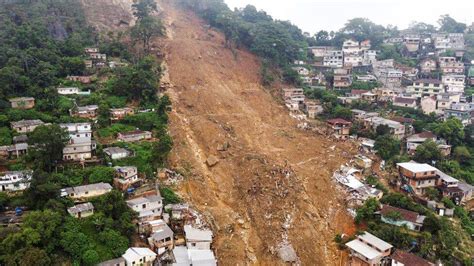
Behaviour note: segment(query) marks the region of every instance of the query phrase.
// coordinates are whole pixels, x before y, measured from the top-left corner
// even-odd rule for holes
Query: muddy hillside
[[[167,36],[157,41],[153,46],[161,48],[160,54],[165,54],[165,74],[162,80],[173,103],[170,126],[174,144],[170,165],[186,175],[186,179],[177,188],[181,196],[205,214],[213,227],[215,236],[213,245],[220,265],[284,265],[286,260],[308,265],[339,265],[345,260],[333,241],[335,234],[353,231],[352,219],[348,215],[342,199],[331,179],[332,173],[351,158],[352,147],[348,144],[337,143],[326,137],[298,129],[297,124],[280,101],[270,94],[268,90],[260,85],[260,63],[257,57],[246,51],[232,51],[224,47],[224,39],[222,34],[210,28],[193,13],[177,7],[175,1],[159,0],[160,14],[167,28]],[[132,24],[131,0],[101,0],[97,1],[81,0],[86,8],[86,14],[91,24],[104,31],[119,30]]]

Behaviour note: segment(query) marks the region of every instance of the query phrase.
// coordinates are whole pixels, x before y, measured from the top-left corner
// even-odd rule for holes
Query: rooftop
[[[32,97],[15,97],[17,98],[12,98],[8,100],[11,102],[16,102],[29,101],[33,101],[36,99]]]
[[[420,79],[418,80],[417,80],[413,83],[422,83],[437,84],[441,84],[441,81],[437,79]]]
[[[203,230],[195,228],[194,228],[190,225],[186,225],[185,224],[184,229],[186,240],[205,241],[212,241],[213,234],[211,230]]]
[[[389,249],[393,247],[392,245],[386,242],[367,232],[364,232],[364,234],[358,236],[358,238],[363,240],[363,241],[372,245],[380,249],[381,250],[385,250]]]
[[[405,163],[397,163],[397,166],[401,167],[410,171],[414,173],[428,172],[433,171],[437,172],[438,170],[438,169],[430,165],[425,163],[423,164],[417,163],[413,161]]]
[[[418,213],[411,211],[395,207],[388,205],[382,205],[380,212],[383,215],[387,215],[390,213],[395,212],[400,214],[402,219],[405,221],[410,221],[408,222],[416,223],[423,222],[425,216],[420,216]],[[419,217],[423,217],[421,220]]]
[[[416,99],[414,98],[399,97],[395,97],[394,102],[398,103],[407,104],[412,104],[416,103]]]
[[[336,118],[334,119],[327,120],[327,123],[332,124],[343,124],[347,125],[352,123],[348,121],[340,118]]]
[[[127,149],[119,147],[107,147],[109,148],[104,148],[103,150],[106,154],[110,155],[115,154],[126,153],[130,152]]]
[[[427,266],[435,265],[434,264],[422,258],[411,253],[406,252],[401,250],[396,250],[391,256],[392,259],[405,265]]]
[[[84,203],[76,205],[67,209],[68,213],[73,214],[75,214],[86,211],[94,210],[94,206],[90,202]]]
[[[358,239],[356,239],[346,243],[346,246],[353,250],[362,255],[368,259],[371,260],[376,258],[382,256],[382,253],[371,247],[366,244]]]

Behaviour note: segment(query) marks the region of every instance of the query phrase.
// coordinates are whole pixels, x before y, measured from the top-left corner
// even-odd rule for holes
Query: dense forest
[[[56,1],[4,1],[0,3],[0,130],[0,145],[12,145],[12,139],[20,134],[9,128],[11,122],[27,119],[38,119],[51,124],[39,126],[32,132],[28,133],[29,150],[27,155],[14,160],[2,161],[2,167],[10,171],[32,169],[33,173],[30,186],[24,193],[0,194],[0,211],[12,210],[19,206],[27,211],[20,226],[0,228],[0,265],[51,265],[56,264],[95,265],[99,262],[121,256],[130,245],[136,229],[132,221],[136,215],[126,204],[124,194],[117,190],[93,199],[94,216],[79,220],[66,213],[66,209],[74,205],[73,200],[60,196],[60,188],[103,182],[112,183],[115,172],[110,161],[102,164],[87,167],[70,164],[61,164],[63,149],[69,140],[69,134],[57,124],[73,122],[88,122],[90,120],[71,116],[69,111],[76,106],[99,105],[97,122],[93,126],[98,138],[106,138],[128,130],[150,130],[159,141],[126,145],[136,156],[112,163],[116,165],[134,165],[147,178],[152,178],[156,168],[165,164],[173,142],[167,132],[168,112],[171,104],[168,97],[157,94],[161,71],[158,60],[148,53],[150,39],[162,33],[161,21],[148,15],[157,6],[148,1],[139,1],[134,6],[137,25],[120,37],[114,35],[102,36],[87,24],[80,1],[71,0]],[[86,68],[84,51],[85,47],[97,47],[115,61],[122,63],[121,67],[96,69]],[[127,117],[121,123],[111,124],[109,109],[131,106],[151,111]],[[34,97],[36,102],[35,107],[29,110],[11,109],[8,99],[25,96]],[[92,92],[87,96],[70,96],[58,95],[57,86],[73,86]],[[91,83],[83,84],[65,78],[70,75],[93,77]],[[176,200],[176,195],[164,187],[167,196]],[[103,157],[100,141],[97,145],[97,156]],[[131,42],[123,42],[124,36],[130,36]]]

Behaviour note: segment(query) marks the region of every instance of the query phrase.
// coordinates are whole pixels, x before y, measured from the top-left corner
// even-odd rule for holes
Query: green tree
[[[51,172],[54,167],[58,162],[62,160],[63,156],[63,149],[69,140],[69,136],[66,130],[62,128],[58,125],[43,125],[38,127],[30,134],[29,139],[29,143],[33,148],[31,149],[29,154],[31,159],[35,164],[39,168]]]
[[[379,136],[389,135],[391,132],[390,127],[387,125],[379,125],[378,127],[377,125],[376,131],[376,135]]]
[[[458,146],[454,149],[453,156],[459,163],[464,164],[468,162],[472,159],[472,156],[469,150],[466,146]]]
[[[425,192],[425,196],[429,198],[430,200],[434,200],[439,198],[440,194],[438,190],[434,188],[427,188]]]
[[[97,166],[91,169],[91,173],[89,177],[89,183],[98,183],[103,182],[108,183],[112,183],[115,172],[116,171],[112,168],[103,166]]]
[[[356,210],[356,216],[355,221],[358,225],[359,224],[364,221],[368,221],[374,218],[375,216],[375,212],[379,209],[379,205],[378,201],[374,198],[369,198],[364,204],[364,205]]]
[[[97,252],[97,251],[91,249],[86,251],[82,255],[82,260],[85,265],[96,265],[100,262],[100,258],[98,253]]]
[[[457,21],[448,15],[444,15],[439,18],[438,23],[440,25],[440,29],[438,29],[442,32],[455,33],[463,33],[466,28],[466,24],[457,22]]]
[[[139,20],[141,20],[149,16],[152,11],[157,11],[157,5],[155,1],[151,0],[139,0],[139,1],[131,5],[134,10],[133,15]]]
[[[415,153],[414,158],[417,162],[424,163],[429,163],[433,161],[437,161],[441,159],[442,155],[439,149],[437,144],[432,140],[431,139],[426,141],[417,147]]]
[[[165,134],[160,137],[159,141],[153,144],[153,155],[152,160],[154,165],[157,166],[162,166],[164,165],[173,146],[173,142],[171,137],[167,134]]]
[[[380,136],[376,138],[375,144],[374,147],[377,152],[384,160],[388,160],[392,158],[400,153],[400,141],[395,139],[390,136],[386,135],[382,136]]]
[[[464,133],[463,126],[460,120],[459,120],[455,118],[449,118],[444,122],[434,125],[434,130],[435,134],[447,140],[449,144],[454,145],[454,146],[460,144],[464,138]]]
[[[164,28],[161,20],[155,17],[147,16],[138,21],[136,25],[132,27],[131,32],[131,36],[133,40],[137,41],[141,41],[145,50],[148,51],[150,47],[150,42],[153,37],[163,36],[164,32]]]

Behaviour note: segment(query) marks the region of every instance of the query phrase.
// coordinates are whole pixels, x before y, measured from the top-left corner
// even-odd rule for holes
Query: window
[[[142,204],[142,208],[145,209],[146,208],[146,204]]]

